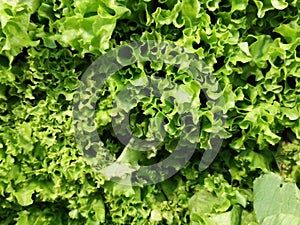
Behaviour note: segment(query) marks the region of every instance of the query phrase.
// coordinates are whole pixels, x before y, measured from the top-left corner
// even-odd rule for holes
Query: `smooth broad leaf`
[[[198,192],[189,200],[189,210],[193,213],[201,215],[202,214],[210,214],[216,212],[224,212],[230,207],[230,203],[227,198],[223,198],[221,199],[216,196],[213,194],[205,190],[202,190]]]
[[[25,187],[21,189],[19,189],[16,193],[15,191],[15,196],[18,202],[21,206],[27,206],[32,204],[33,202],[32,197],[32,193],[33,195],[34,191],[33,189],[29,189]]]
[[[227,213],[218,214],[212,217],[211,220],[217,224],[220,225],[230,225],[231,223],[231,212],[225,212]],[[235,223],[234,225],[236,225]]]
[[[280,215],[266,217],[262,223],[262,225],[278,225],[276,224],[285,225],[299,225],[300,223],[300,217],[296,217],[292,215],[286,214],[278,214]]]
[[[273,7],[279,10],[286,9],[284,8],[288,7],[288,3],[284,0],[271,0],[271,3]]]
[[[245,10],[248,4],[248,0],[232,0],[232,11],[239,10]]]
[[[248,56],[251,56],[251,54],[249,50],[249,46],[247,42],[242,42],[238,44],[238,45],[243,52]]]
[[[258,178],[254,181],[254,209],[259,223],[264,225],[279,224],[284,225],[299,224],[300,218],[300,192],[296,185],[296,184],[284,182],[281,176],[273,173],[269,173],[271,174],[266,174]],[[282,214],[283,215],[288,215],[288,218],[283,218]],[[282,223],[278,223],[278,221],[282,221]],[[299,223],[293,223],[297,221]]]

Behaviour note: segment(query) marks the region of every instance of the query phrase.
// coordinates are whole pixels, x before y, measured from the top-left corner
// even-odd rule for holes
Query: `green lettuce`
[[[283,181],[291,181],[299,185],[300,91],[300,53],[299,0],[244,0],[240,1],[166,0],[151,1],[115,0],[91,1],[55,0],[0,0],[0,224],[174,224],[277,224],[298,224],[297,186]],[[155,62],[132,63],[110,77],[100,92],[95,112],[96,129],[103,143],[114,159],[121,157],[124,162],[136,166],[153,164],[169,156],[175,149],[182,130],[179,114],[188,110],[193,112],[193,119],[199,122],[199,137],[189,140],[197,144],[194,154],[186,165],[175,175],[160,183],[147,186],[124,186],[107,179],[86,161],[76,142],[73,121],[73,100],[82,76],[88,67],[99,57],[121,45],[146,40],[169,41],[187,49],[205,63],[207,68],[216,77],[222,92],[207,91],[207,96],[202,92],[202,88],[181,70],[171,65]],[[142,153],[134,151],[119,140],[114,131],[112,115],[120,115],[115,124],[121,123],[125,111],[130,114],[130,130],[139,139],[154,136],[161,141],[157,147]],[[209,144],[210,134],[219,134],[223,140],[220,152],[212,164],[205,171],[199,172],[199,163]],[[156,84],[169,90],[156,97],[153,89],[146,98],[142,97],[141,82],[148,77],[161,77]],[[226,115],[226,122],[215,121],[213,111]],[[184,66],[188,61],[184,53],[174,58]],[[116,60],[121,63],[131,62],[121,51]],[[261,174],[271,172],[282,175],[271,174],[258,178]],[[266,187],[275,190],[266,192]],[[130,88],[123,90],[128,83]]]

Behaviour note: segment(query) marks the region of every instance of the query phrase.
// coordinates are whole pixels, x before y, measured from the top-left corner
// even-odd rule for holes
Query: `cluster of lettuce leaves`
[[[300,2],[296,0],[156,0],[73,0],[0,0],[0,223],[4,225],[13,224],[23,225],[66,224],[209,224],[274,224],[281,220],[283,225],[300,220],[296,210],[293,218],[286,219],[285,214],[293,214],[287,210],[276,215],[275,201],[261,190],[272,191],[270,182],[257,181],[257,193],[253,195],[253,182],[260,174],[272,171],[299,185],[300,179],[300,150],[298,141],[300,137]],[[76,144],[72,119],[72,100],[82,74],[93,61],[115,47],[129,42],[149,39],[171,41],[190,50],[205,62],[219,81],[226,103],[223,109],[227,116],[224,140],[220,153],[212,165],[200,174],[198,167],[207,138],[214,130],[210,106],[204,96],[199,94],[201,122],[199,144],[191,160],[173,177],[159,184],[142,187],[123,186],[106,179],[87,164]],[[157,73],[164,71],[163,76],[177,80],[182,85],[192,85],[182,76],[177,76],[174,68],[154,63],[143,63],[125,68],[110,80],[97,109],[97,120],[99,134],[106,146],[117,158],[125,148],[117,139],[111,129],[111,106],[117,91],[139,73]],[[180,130],[178,119],[172,112],[176,106],[164,104],[154,99],[150,104],[137,107],[131,114],[131,127],[136,136],[141,137],[152,131],[148,129],[149,119],[156,116],[159,109],[166,112],[169,138],[163,143],[163,149],[145,157],[153,162],[158,161],[172,151]],[[273,174],[269,179],[274,183],[278,201],[286,198],[281,196],[285,189],[290,192],[289,185],[276,186],[281,180]],[[291,198],[299,199],[298,187],[293,186],[295,194]],[[140,159],[128,158],[136,162]]]

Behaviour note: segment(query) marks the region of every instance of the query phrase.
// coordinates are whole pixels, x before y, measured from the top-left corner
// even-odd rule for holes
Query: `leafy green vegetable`
[[[210,0],[160,0],[156,1],[128,0],[62,0],[0,0],[0,224],[56,224],[250,224],[299,224],[299,191],[296,186],[283,180],[299,184],[300,94],[300,32],[299,17],[300,5],[298,0],[234,0],[230,1]],[[126,44],[149,40],[166,41],[184,47],[206,64],[200,72],[212,72],[220,87],[208,83],[203,87],[193,80],[193,73],[187,74],[185,70],[191,61],[184,52],[176,55],[168,63],[154,62],[132,62],[125,49],[119,51],[115,58],[116,63],[127,66],[112,75],[101,89],[95,107],[95,126],[86,125],[86,131],[96,130],[104,145],[97,144],[96,137],[84,136],[88,147],[108,149],[111,157],[106,161],[118,159],[137,167],[155,164],[171,155],[175,150],[183,128],[180,116],[190,111],[193,124],[199,123],[199,135],[195,137],[188,134],[182,138],[195,144],[196,148],[188,163],[175,175],[160,183],[147,186],[123,186],[104,177],[93,166],[108,155],[97,154],[88,164],[75,137],[73,107],[74,97],[86,69],[98,58]],[[206,170],[199,171],[199,163],[205,154],[213,156],[214,152],[208,149],[216,144],[209,141],[210,135],[218,136],[223,139],[221,150],[211,165],[201,164]],[[129,115],[129,131],[150,151],[136,152],[124,139],[124,115]],[[145,48],[140,51],[139,55],[160,51]],[[148,137],[157,140],[155,148],[145,141]],[[215,119],[214,114],[226,115],[226,122]],[[156,89],[152,89],[146,80],[155,80]],[[280,174],[282,178],[274,174],[264,176],[253,181],[262,174],[271,172]],[[113,69],[111,63],[107,62],[103,66],[108,70]],[[90,117],[90,110],[84,108],[80,111]],[[124,174],[132,169],[128,166]]]
[[[285,183],[281,177],[273,173],[270,173],[256,179],[254,183],[254,207],[259,224],[277,224],[279,223],[283,225],[288,224],[300,224],[300,217],[299,213],[300,209],[300,191],[295,184],[291,183]]]
[[[298,140],[292,137],[291,140],[293,142],[282,142],[278,147],[277,151],[275,155],[276,162],[280,171],[280,173],[285,180],[289,180],[293,182],[300,183],[300,155],[298,154],[299,150],[299,145]]]

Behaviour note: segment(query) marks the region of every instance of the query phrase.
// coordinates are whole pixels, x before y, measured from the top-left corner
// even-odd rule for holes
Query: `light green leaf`
[[[247,56],[251,56],[251,54],[249,50],[249,47],[247,42],[242,42],[238,44],[240,48]]]
[[[286,24],[282,24],[275,28],[274,31],[275,32],[279,33],[282,37],[283,36],[288,43],[292,43],[296,41],[296,39],[300,37],[300,25],[295,21],[291,21],[290,23]]]
[[[19,204],[23,206],[27,206],[32,204],[33,203],[32,196],[33,192],[34,194],[34,190],[26,187],[21,188],[23,189],[18,189],[14,194]]]
[[[282,10],[288,7],[288,3],[284,0],[271,0],[271,2],[274,8],[279,9],[277,10]]]
[[[264,219],[261,225],[278,225],[276,224],[285,225],[300,225],[300,218],[293,215],[285,214],[279,214],[275,216],[269,216]]]
[[[245,10],[248,4],[248,0],[232,0],[232,11],[239,10]]]
[[[273,173],[263,175],[255,180],[254,185],[254,207],[257,218],[260,223],[265,224],[275,224],[271,221],[278,222],[274,219],[276,218],[284,222],[279,224],[285,225],[296,224],[298,223],[289,223],[292,221],[300,221],[300,191],[296,185],[296,184],[284,182],[282,177]],[[288,218],[284,219],[284,215],[290,215]]]

